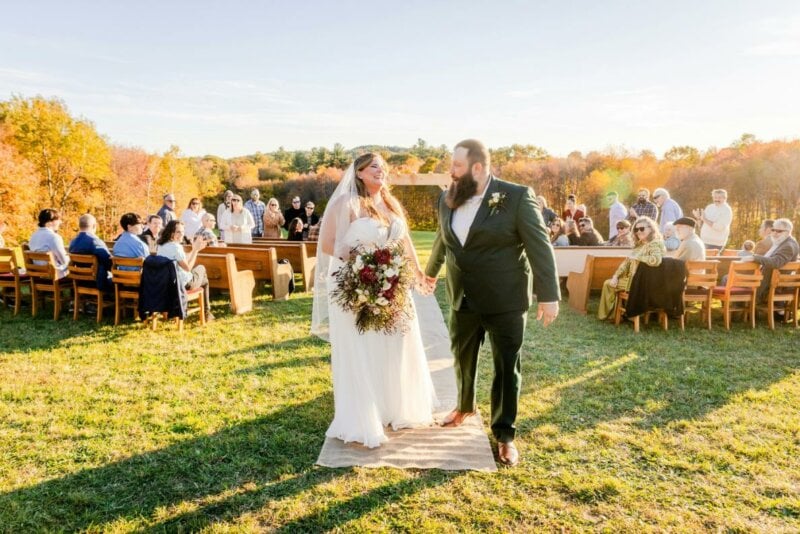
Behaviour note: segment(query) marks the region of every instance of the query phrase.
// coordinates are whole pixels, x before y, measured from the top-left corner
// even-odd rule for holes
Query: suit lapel
[[[446,243],[452,243],[460,249],[461,245],[452,228],[452,222],[453,212],[442,197],[441,204],[440,227],[442,232],[447,236]]]
[[[484,195],[469,231],[463,247],[468,245],[477,227],[489,216],[490,210],[488,202],[492,194],[498,191],[499,187],[497,179],[492,176],[490,178],[490,182]]]

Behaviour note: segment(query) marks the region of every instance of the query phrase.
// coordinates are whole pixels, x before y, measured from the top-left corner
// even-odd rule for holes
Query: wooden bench
[[[205,266],[210,288],[227,290],[230,295],[230,304],[233,314],[242,314],[253,310],[253,300],[252,295],[255,284],[255,278],[252,270],[238,270],[235,255],[230,252],[223,254],[210,254],[203,251],[197,257],[196,264]]]
[[[585,257],[585,263],[582,272],[569,272],[567,279],[567,287],[569,294],[569,305],[578,312],[586,314],[591,290],[601,290],[604,281],[611,278],[618,267],[625,260],[626,256],[595,256],[590,254]]]
[[[630,254],[631,248],[627,247],[593,246],[570,246],[566,247],[554,247],[558,276],[565,279],[572,272],[579,272],[584,268],[586,257],[590,255],[597,257],[605,256],[612,257],[626,256]]]
[[[278,257],[275,247],[254,247],[246,248],[238,246],[231,246],[227,247],[207,247],[198,255],[220,255],[233,254],[237,269],[251,270],[255,281],[268,282],[272,284],[272,295],[275,300],[287,300],[289,296],[289,283],[291,275],[291,266],[284,264],[278,264]]]
[[[272,240],[255,238],[253,245],[234,245],[241,247],[274,247],[277,251],[278,258],[283,259],[288,259],[294,271],[302,276],[305,291],[309,291],[313,286],[314,274],[316,263],[316,241],[311,242],[305,241],[292,241],[272,239]]]

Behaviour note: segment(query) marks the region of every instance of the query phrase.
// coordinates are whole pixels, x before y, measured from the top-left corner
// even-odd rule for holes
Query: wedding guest
[[[322,222],[322,218],[320,218],[318,224],[309,226],[308,234],[306,240],[309,241],[318,241],[319,233]]]
[[[597,315],[600,320],[606,320],[613,315],[618,291],[627,291],[640,262],[653,267],[659,266],[666,252],[661,234],[654,220],[648,217],[639,217],[634,224],[634,248],[628,258],[624,260],[611,279],[604,281]]]
[[[771,219],[765,219],[762,223],[759,229],[759,235],[761,239],[755,244],[754,254],[763,255],[772,247],[771,231],[774,221]]]
[[[664,226],[664,231],[663,235],[664,239],[665,247],[668,252],[674,251],[678,249],[680,245],[680,240],[675,234],[675,229],[673,223],[669,223]]]
[[[581,209],[583,206],[577,206],[576,196],[574,194],[570,194],[567,198],[565,209],[562,213],[562,219],[567,220],[572,219],[570,220],[578,221],[580,218],[585,217],[585,208]]]
[[[697,209],[693,212],[695,217],[701,221],[702,225],[700,233],[700,237],[707,249],[711,249],[720,250],[724,249],[729,237],[733,214],[732,208],[727,202],[727,191],[723,189],[716,189],[712,191],[712,203],[708,205],[702,210]]]
[[[266,205],[260,199],[260,191],[254,187],[251,192],[249,200],[243,206],[250,212],[255,223],[255,225],[251,231],[252,237],[262,237],[264,230],[264,217],[266,209]]]
[[[185,231],[187,236],[193,236],[201,227],[201,217],[206,213],[202,206],[202,203],[200,199],[195,197],[190,200],[187,208],[183,212],[180,220],[184,223]]]
[[[231,200],[234,194],[231,190],[226,190],[223,195],[223,202],[218,205],[216,219],[218,221],[222,221],[224,212],[230,209],[231,205]],[[225,240],[224,232],[220,227],[219,239],[223,241]]]
[[[285,222],[284,217],[280,210],[278,200],[275,198],[270,198],[267,204],[267,208],[263,217],[263,237],[272,238],[281,238],[281,228],[285,226]]]
[[[640,188],[637,193],[637,201],[633,204],[629,210],[628,220],[633,223],[640,217],[649,217],[654,221],[658,219],[658,208],[655,203],[651,202],[649,199],[650,193],[648,188]]]
[[[683,261],[701,261],[706,259],[705,246],[695,232],[696,222],[693,218],[683,217],[676,220],[673,224],[675,232],[681,243],[672,256]]]
[[[4,248],[6,245],[3,235],[7,228],[7,225],[5,221],[2,217],[2,215],[0,215],[0,248]]]
[[[772,274],[775,269],[779,269],[789,262],[797,260],[800,253],[800,246],[792,235],[793,223],[787,218],[780,218],[775,220],[771,231],[773,244],[769,251],[764,255],[755,255],[751,257],[743,257],[742,261],[754,261],[761,264],[763,277],[761,284],[757,292],[758,300],[762,302],[767,298],[771,281]]]
[[[558,217],[555,211],[548,207],[547,201],[542,195],[538,195],[537,198],[543,218],[545,225],[549,228],[551,223]]]
[[[135,258],[139,257],[143,258],[148,256],[150,252],[148,247],[140,237],[143,225],[141,217],[138,214],[130,212],[122,215],[120,222],[123,232],[115,243],[112,252],[114,257],[131,258]]]
[[[582,217],[578,222],[579,233],[578,244],[580,246],[599,246],[603,244],[604,240],[601,234],[593,226],[593,220],[589,217]]]
[[[569,239],[566,234],[566,230],[564,222],[561,218],[556,216],[556,218],[552,220],[549,226],[551,245],[561,247],[570,245]]]
[[[633,240],[631,234],[631,223],[624,219],[618,221],[615,229],[616,235],[606,243],[607,246],[626,247],[633,247]]]
[[[619,221],[626,220],[628,212],[626,207],[619,200],[619,194],[615,191],[609,191],[606,196],[606,200],[609,206],[609,240],[612,240],[617,234]],[[626,228],[630,229],[630,223]]]
[[[310,226],[319,225],[319,216],[314,213],[315,206],[313,202],[310,201],[305,204],[305,210],[301,218],[303,221],[304,226],[303,230],[304,234],[304,240],[307,240]]]
[[[107,292],[113,290],[113,285],[110,278],[111,260],[111,254],[108,248],[104,242],[96,236],[97,222],[95,217],[90,214],[84,214],[79,217],[79,232],[70,243],[68,251],[72,254],[83,254],[97,256],[97,262],[96,285],[98,289]]]
[[[209,213],[205,213],[201,219],[202,226],[195,234],[193,237],[199,236],[203,238],[208,246],[217,247],[226,247],[225,243],[219,241],[213,230],[216,223],[215,217]]]
[[[231,199],[231,209],[225,211],[219,225],[221,230],[225,232],[225,242],[228,244],[252,244],[252,235],[251,230],[255,225],[251,213],[243,207],[242,197],[235,193]]]
[[[177,220],[178,218],[175,211],[176,201],[174,194],[168,193],[163,196],[163,206],[159,209],[158,214],[161,218],[164,225],[173,220]]]
[[[683,211],[679,204],[672,198],[667,190],[663,188],[656,188],[653,193],[653,198],[660,211],[660,217],[659,221],[661,233],[666,235],[665,229],[667,225],[684,216]]]
[[[41,211],[38,216],[38,229],[32,235],[28,243],[29,249],[33,252],[51,252],[55,263],[57,277],[60,279],[66,277],[68,273],[69,256],[64,246],[63,238],[57,233],[62,223],[61,215],[57,210],[48,208]]]
[[[202,287],[204,291],[204,299],[206,314],[206,321],[214,320],[210,305],[209,284],[205,267],[201,265],[195,265],[198,253],[207,246],[205,240],[199,236],[192,239],[191,250],[187,256],[182,244],[184,234],[184,225],[179,220],[174,220],[167,224],[158,240],[157,254],[175,261],[179,281],[187,290],[196,289]]]
[[[751,240],[745,240],[742,245],[742,248],[737,252],[737,256],[741,257],[752,256],[756,253],[754,252],[755,246],[755,242]]]
[[[290,226],[290,222],[295,218],[299,218],[302,220],[305,214],[305,210],[301,206],[301,200],[299,196],[294,196],[291,201],[291,207],[285,210],[283,214],[284,218],[284,228],[288,230]]]
[[[287,240],[294,241],[303,241],[304,234],[303,229],[303,220],[297,217],[291,221],[288,227],[288,231]]]
[[[151,253],[155,253],[157,242],[163,227],[163,221],[159,215],[149,215],[147,221],[147,229],[140,235],[140,239],[147,245]]]
[[[580,233],[578,228],[578,224],[575,220],[571,219],[565,219],[564,222],[565,233],[568,239],[570,246],[578,246],[580,241]]]

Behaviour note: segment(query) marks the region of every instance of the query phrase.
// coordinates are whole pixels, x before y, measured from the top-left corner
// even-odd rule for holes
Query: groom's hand
[[[438,278],[425,275],[424,278],[426,294],[429,295],[434,293],[437,279]]]
[[[547,303],[539,303],[537,311],[537,320],[541,320],[544,327],[546,327],[554,321],[558,315],[559,311],[559,302],[549,302]]]

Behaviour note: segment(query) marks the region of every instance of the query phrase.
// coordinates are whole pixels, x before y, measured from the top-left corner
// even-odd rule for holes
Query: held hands
[[[550,302],[548,303],[538,303],[537,320],[541,320],[544,327],[548,326],[557,318],[559,311],[559,302]]]
[[[419,293],[426,296],[430,295],[434,292],[436,284],[436,278],[425,275],[422,271],[418,271],[417,285],[417,289]]]

